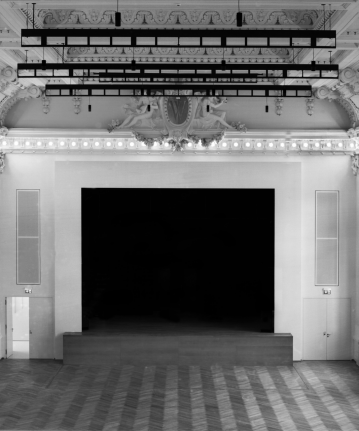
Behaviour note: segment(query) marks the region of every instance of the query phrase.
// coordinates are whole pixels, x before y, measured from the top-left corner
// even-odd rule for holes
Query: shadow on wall
[[[342,107],[334,102],[330,103],[326,100],[315,100],[314,107],[314,114],[310,117],[306,111],[305,98],[290,98],[284,99],[283,112],[281,116],[276,115],[274,102],[273,98],[268,99],[269,112],[265,114],[265,98],[230,98],[227,104],[221,109],[227,112],[226,117],[229,122],[236,121],[241,121],[250,129],[350,129],[350,120]],[[91,99],[92,112],[87,112],[87,98],[82,100],[80,114],[75,114],[72,98],[52,98],[50,104],[50,110],[49,114],[44,114],[41,99],[23,100],[18,103],[11,109],[6,118],[5,125],[10,128],[45,128],[106,129],[112,119],[125,119],[125,114],[123,106],[131,101],[129,97],[120,98],[114,97],[95,97]]]

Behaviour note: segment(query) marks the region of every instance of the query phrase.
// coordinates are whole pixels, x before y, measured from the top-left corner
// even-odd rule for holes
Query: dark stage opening
[[[265,332],[274,332],[274,245],[275,193],[273,189],[111,189],[82,189],[82,298],[83,330],[90,330],[116,328],[129,322],[156,323],[171,327],[196,324],[235,328],[246,331]]]

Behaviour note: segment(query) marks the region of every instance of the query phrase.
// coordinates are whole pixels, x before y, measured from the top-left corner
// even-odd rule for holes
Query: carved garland
[[[172,11],[159,9],[157,10],[123,10],[122,15],[123,25],[168,25],[198,25],[202,26],[207,25],[213,26],[218,25],[235,25],[237,10],[229,9],[221,11],[185,10],[180,10]],[[260,10],[256,11],[242,11],[243,15],[243,24],[249,26],[299,26],[307,28],[312,28],[317,23],[319,15],[318,11],[312,10],[295,10],[277,11]],[[59,10],[41,9],[38,14],[38,19],[41,20],[44,26],[54,26],[69,25],[73,26],[96,25],[105,26],[114,24],[114,10],[100,10],[96,9],[82,10]]]

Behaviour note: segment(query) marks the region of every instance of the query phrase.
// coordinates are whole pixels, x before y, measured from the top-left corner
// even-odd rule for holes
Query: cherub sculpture
[[[226,128],[233,129],[234,127],[229,124],[224,120],[226,112],[222,111],[214,111],[228,101],[225,99],[220,99],[216,97],[202,97],[198,99],[198,104],[196,114],[191,126],[191,128],[201,129],[199,128],[207,129],[214,128],[217,121],[221,124]]]
[[[133,110],[127,105],[124,106],[127,112],[131,112],[127,118],[118,126],[119,129],[130,128],[137,124],[139,121],[146,120],[150,120],[153,116],[154,112],[159,109],[158,106],[157,99],[153,97],[142,96],[138,101],[136,108]]]

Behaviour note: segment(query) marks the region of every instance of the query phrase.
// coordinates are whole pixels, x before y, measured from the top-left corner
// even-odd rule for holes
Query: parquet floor
[[[125,366],[121,367],[76,366],[64,365],[58,361],[14,360],[2,360],[0,364],[0,430],[54,430],[187,431],[275,431],[334,430],[359,431],[359,369],[354,362],[296,362],[293,367],[228,367],[216,365],[209,367],[190,366],[144,367]]]

